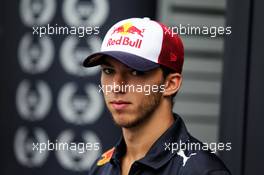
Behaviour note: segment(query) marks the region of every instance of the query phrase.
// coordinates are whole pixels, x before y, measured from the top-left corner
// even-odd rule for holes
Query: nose
[[[126,82],[124,75],[117,73],[114,75],[113,81],[114,85],[113,87],[114,93],[124,93],[125,91],[125,87],[124,89]]]

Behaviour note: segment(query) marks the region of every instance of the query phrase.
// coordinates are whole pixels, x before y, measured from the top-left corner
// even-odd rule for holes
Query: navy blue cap
[[[108,56],[113,58],[131,68],[135,70],[142,71],[148,71],[159,67],[160,65],[156,63],[149,60],[143,58],[139,56],[125,52],[117,51],[103,51],[105,52],[101,52],[95,53],[86,58],[82,65],[85,67],[91,67],[96,66],[101,64],[101,58],[104,56]]]

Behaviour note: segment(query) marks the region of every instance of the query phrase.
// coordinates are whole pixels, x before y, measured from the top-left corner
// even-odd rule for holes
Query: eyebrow
[[[109,62],[107,60],[103,59],[101,65],[105,65],[111,67],[113,67],[113,65]]]

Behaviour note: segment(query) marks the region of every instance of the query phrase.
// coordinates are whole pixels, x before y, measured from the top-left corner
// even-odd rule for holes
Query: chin
[[[136,118],[133,115],[125,113],[120,113],[114,112],[116,113],[112,113],[112,116],[115,123],[117,125],[120,127],[126,128],[130,128],[134,126],[138,123]]]

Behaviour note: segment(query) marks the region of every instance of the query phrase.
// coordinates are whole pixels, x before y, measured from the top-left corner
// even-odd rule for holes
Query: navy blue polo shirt
[[[167,129],[156,142],[152,145],[150,149],[143,158],[134,162],[131,167],[129,171],[129,175],[232,175],[220,159],[213,153],[207,150],[188,149],[184,149],[180,147],[181,143],[186,143],[191,144],[202,147],[202,143],[190,135],[187,130],[183,121],[179,115],[174,114],[175,121],[170,128]],[[120,161],[126,150],[126,145],[122,136],[116,145],[116,146],[104,153],[100,159],[93,165],[90,171],[90,175],[121,175],[121,166]],[[178,148],[174,145],[178,144]]]

